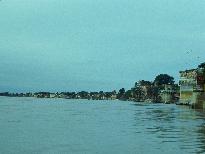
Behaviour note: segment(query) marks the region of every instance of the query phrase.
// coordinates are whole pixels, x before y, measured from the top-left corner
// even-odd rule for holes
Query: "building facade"
[[[161,102],[164,103],[169,103],[167,104],[171,103],[175,103],[177,100],[176,94],[179,92],[177,92],[178,86],[179,85],[175,84],[170,85],[166,84],[162,86],[164,87],[163,90],[160,91]]]
[[[200,103],[203,103],[199,101],[201,96],[204,94],[204,87],[205,89],[204,83],[204,79],[203,70],[199,68],[195,69],[194,69],[182,71],[178,72],[180,73],[180,78],[179,82],[180,88],[180,104],[184,104],[191,105],[193,106]]]

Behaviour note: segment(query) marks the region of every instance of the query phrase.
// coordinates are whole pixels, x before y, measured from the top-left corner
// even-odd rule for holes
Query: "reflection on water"
[[[204,125],[200,126],[200,127],[197,132],[198,133],[198,137],[197,137],[199,141],[200,141],[198,145],[198,149],[201,149],[197,152],[200,153],[205,153],[205,125]],[[201,141],[201,145],[200,143]]]
[[[0,153],[9,154],[44,153],[86,153],[90,154],[94,153],[98,153],[102,154],[107,153],[157,153],[177,153],[181,154],[194,153],[205,153],[205,112],[193,110],[188,108],[174,105],[154,104],[144,104],[128,102],[114,101],[98,101],[76,100],[51,99],[17,98],[12,98],[0,97]]]
[[[142,114],[135,114],[136,118],[135,117],[136,123],[140,123],[145,129],[145,134],[149,134],[151,136],[149,137],[154,136],[156,140],[160,141],[162,146],[164,143],[169,144],[173,144],[177,147],[179,147],[179,151],[177,152],[194,153],[205,153],[205,112],[201,111],[192,110],[188,108],[180,108],[179,106],[171,105],[159,105],[159,107],[157,103],[157,105],[151,105],[152,107],[149,106],[145,107]],[[139,125],[135,125],[137,130]]]

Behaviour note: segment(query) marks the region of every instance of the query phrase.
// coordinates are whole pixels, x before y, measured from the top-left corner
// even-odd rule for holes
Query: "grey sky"
[[[1,0],[0,6],[0,91],[51,91],[110,90],[117,89],[124,87],[127,89],[133,86],[135,81],[142,79],[149,80],[153,80],[156,75],[162,73],[168,73],[178,79],[178,71],[195,67],[200,63],[205,61],[205,0],[102,0]]]

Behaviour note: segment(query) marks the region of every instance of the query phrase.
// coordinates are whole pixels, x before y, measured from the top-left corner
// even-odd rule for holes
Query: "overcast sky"
[[[135,82],[141,79],[149,80],[153,80],[155,76],[161,73],[167,73],[173,76],[178,80],[178,71],[197,67],[198,64],[205,61],[205,0],[0,0],[0,91],[12,91],[16,92],[23,91],[77,91],[84,90],[93,91],[118,89],[122,87],[131,88]]]

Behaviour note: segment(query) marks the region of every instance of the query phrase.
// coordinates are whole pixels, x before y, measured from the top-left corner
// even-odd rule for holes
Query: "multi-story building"
[[[199,103],[200,98],[204,92],[204,83],[203,70],[199,68],[195,69],[187,70],[184,71],[180,71],[180,78],[179,82],[180,88],[180,104],[183,104],[194,105],[198,103]]]
[[[166,103],[175,103],[178,99],[176,95],[178,92],[178,86],[177,84],[173,84],[169,85],[168,84],[164,84],[163,86],[163,90],[160,91],[161,102]]]

